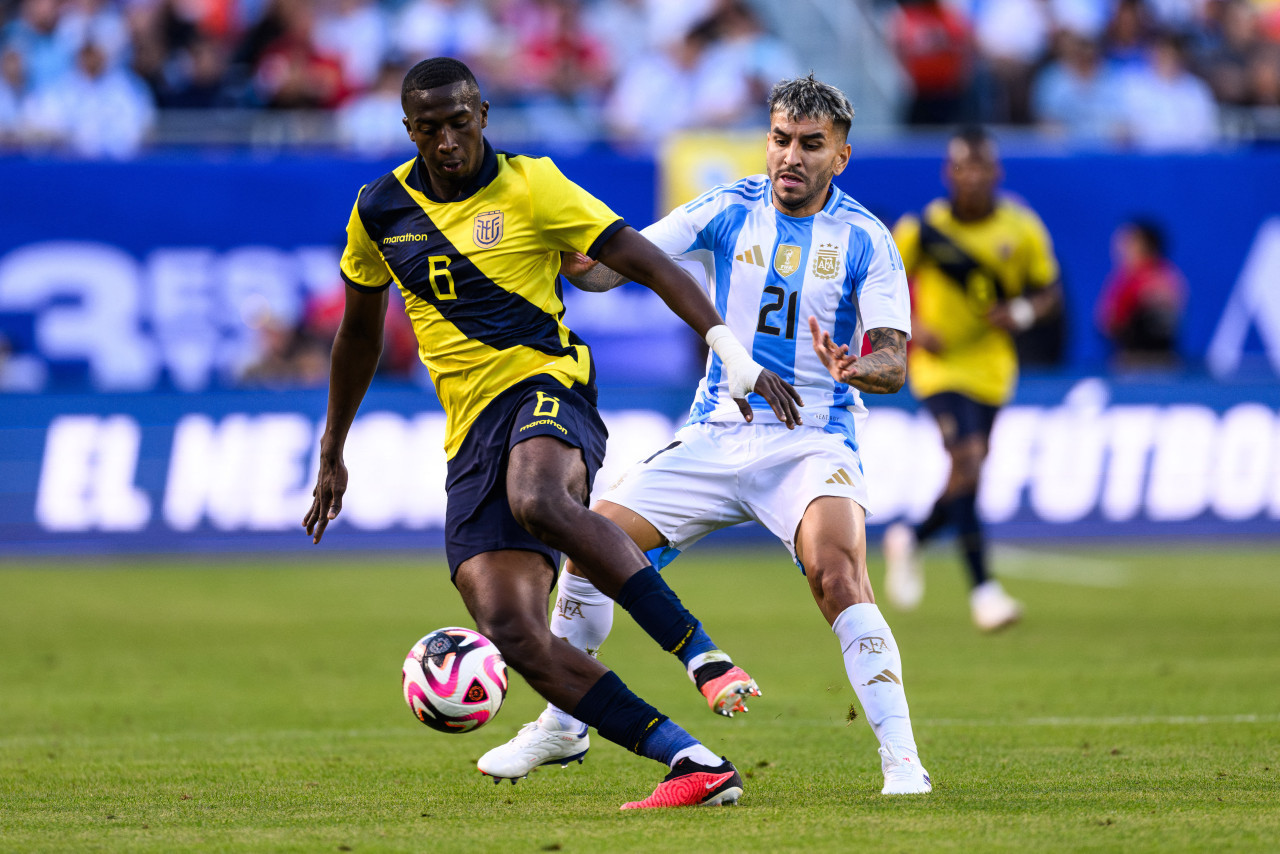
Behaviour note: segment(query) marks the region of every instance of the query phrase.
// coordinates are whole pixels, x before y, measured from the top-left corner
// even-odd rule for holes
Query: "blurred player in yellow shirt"
[[[1060,303],[1059,270],[1049,235],[1039,217],[1025,203],[995,192],[1002,175],[996,143],[980,128],[960,130],[949,142],[943,176],[950,195],[930,202],[919,215],[907,214],[895,225],[894,236],[913,286],[913,347],[909,353],[908,375],[911,391],[936,418],[952,466],[949,477],[928,518],[913,528],[900,522],[889,527],[885,536],[888,597],[901,609],[915,608],[924,594],[924,577],[916,549],[949,526],[955,528],[972,582],[971,607],[975,625],[988,632],[1009,625],[1020,617],[1021,607],[988,572],[985,538],[977,509],[977,494],[991,430],[1000,407],[1012,399],[1019,371],[1013,337],[1057,311]]]

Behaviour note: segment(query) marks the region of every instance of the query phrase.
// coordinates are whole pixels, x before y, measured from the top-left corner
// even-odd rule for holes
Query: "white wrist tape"
[[[1035,322],[1036,318],[1035,310],[1029,299],[1018,297],[1007,303],[1007,309],[1011,319],[1019,331],[1024,331],[1030,328]]]
[[[732,398],[741,398],[752,392],[763,367],[754,361],[746,350],[727,326],[722,324],[712,327],[706,334],[705,339],[710,348],[718,355],[725,367],[727,380]]]

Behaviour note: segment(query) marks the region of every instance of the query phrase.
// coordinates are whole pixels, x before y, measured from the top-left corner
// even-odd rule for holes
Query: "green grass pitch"
[[[779,545],[740,551],[717,549],[713,540],[665,571],[669,580],[720,643],[756,676],[765,694],[733,720],[712,716],[679,667],[620,614],[602,656],[637,691],[739,766],[748,784],[739,807],[618,813],[620,803],[647,795],[665,770],[597,738],[584,766],[544,768],[519,784],[497,786],[474,770],[475,759],[537,713],[542,703],[518,677],[496,722],[462,737],[435,733],[413,720],[400,695],[399,665],[412,642],[433,627],[471,624],[437,557],[332,556],[302,545],[294,557],[7,563],[0,570],[0,851],[679,851],[1280,851],[1280,546],[1004,548],[994,562],[1028,610],[1024,623],[997,636],[981,636],[969,624],[960,571],[947,548],[930,553],[929,591],[919,612],[886,612],[904,653],[906,684],[922,755],[937,787],[929,797],[883,798],[874,739],[863,719],[847,720],[854,697],[831,634]]]

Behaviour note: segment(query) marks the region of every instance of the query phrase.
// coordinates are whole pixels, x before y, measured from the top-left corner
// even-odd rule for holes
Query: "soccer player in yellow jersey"
[[[607,435],[596,409],[593,362],[588,347],[566,327],[556,282],[562,253],[585,253],[652,289],[724,359],[743,418],[752,419],[746,393],[759,393],[789,427],[800,421],[794,388],[752,360],[695,281],[599,201],[565,178],[550,160],[496,152],[483,136],[489,109],[469,68],[454,59],[435,57],[409,70],[402,91],[406,130],[419,155],[361,189],[351,217],[340,271],[347,284],[345,311],[333,348],[328,410],[314,500],[302,523],[317,544],[340,510],[347,481],[342,446],[379,360],[389,285],[399,287],[446,417],[446,552],[453,580],[476,624],[536,691],[612,741],[672,768],[651,797],[627,807],[734,803],[744,784],[736,769],[638,697],[596,659],[552,636],[546,615],[559,552],[569,555],[599,589],[616,599],[663,648],[676,654],[714,708],[719,695],[754,692],[754,681],[719,651],[625,532],[586,506]]]
[[[989,573],[985,540],[976,504],[981,472],[996,414],[1015,392],[1018,368],[1013,337],[1059,309],[1060,299],[1059,271],[1049,235],[1039,217],[1026,204],[995,192],[1002,176],[996,144],[981,128],[961,130],[948,143],[944,177],[950,195],[930,203],[920,215],[904,215],[893,232],[913,287],[913,345],[907,363],[911,390],[936,418],[951,465],[949,477],[929,516],[914,528],[898,523],[886,530],[884,544],[887,567],[886,590],[893,604],[905,609],[915,608],[924,593],[924,578],[916,549],[947,527],[955,528],[972,583],[970,602],[975,625],[990,632],[1018,621],[1022,608]]]

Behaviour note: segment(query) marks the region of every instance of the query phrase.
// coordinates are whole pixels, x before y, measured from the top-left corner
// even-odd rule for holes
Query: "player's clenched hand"
[[[793,386],[771,371],[762,369],[755,383],[753,390],[768,402],[777,418],[786,424],[789,430],[801,422],[799,407],[803,406],[803,400]],[[751,409],[744,398],[735,400],[747,421],[752,420]]]
[[[816,317],[810,316],[808,321],[811,334],[813,348],[823,365],[837,382],[847,383],[850,379],[857,376],[856,367],[858,356],[849,354],[849,345],[836,345],[828,332],[820,329]]]
[[[307,534],[313,537],[313,543],[319,543],[329,522],[337,517],[341,510],[343,496],[347,487],[348,477],[346,466],[339,460],[326,461],[322,459],[316,486],[313,491],[313,502],[302,522]]]
[[[1023,297],[1017,297],[1009,301],[996,304],[987,312],[987,318],[990,323],[1012,333],[1024,332],[1036,322],[1036,311],[1030,300]]]

